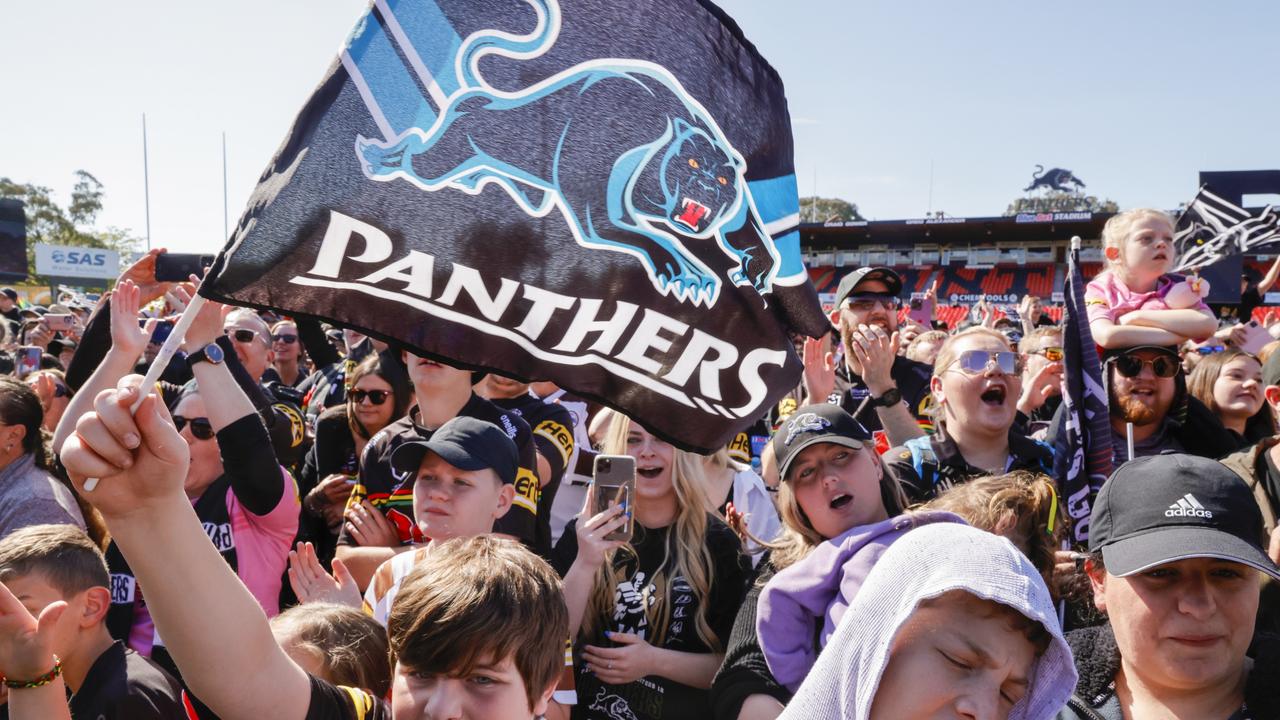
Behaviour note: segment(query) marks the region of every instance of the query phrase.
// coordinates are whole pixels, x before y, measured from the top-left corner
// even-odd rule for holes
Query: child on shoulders
[[[1174,223],[1166,213],[1151,209],[1134,209],[1115,215],[1104,226],[1102,237],[1107,268],[1089,283],[1085,293],[1087,312],[1094,341],[1103,348],[1112,349],[1146,345],[1179,345],[1188,340],[1205,340],[1217,329],[1216,320],[1198,292],[1199,278],[1189,281],[1171,272],[1176,257],[1173,239]]]

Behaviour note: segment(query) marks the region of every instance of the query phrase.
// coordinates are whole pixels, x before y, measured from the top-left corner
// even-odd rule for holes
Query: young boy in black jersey
[[[71,525],[33,525],[10,534],[0,542],[0,596],[0,635],[18,645],[39,616],[47,655],[35,657],[35,664],[24,663],[21,651],[0,650],[0,671],[13,682],[26,683],[43,679],[55,664],[47,654],[56,655],[61,685],[72,692],[69,704],[59,689],[46,690],[53,715],[29,708],[28,693],[40,694],[42,686],[12,690],[11,718],[66,717],[68,710],[73,717],[130,720],[162,720],[186,718],[181,686],[159,667],[111,637],[104,623],[111,599],[111,582],[103,555],[83,531]]]
[[[307,675],[276,644],[257,604],[210,544],[181,488],[189,452],[155,394],[148,395],[134,416],[128,409],[139,393],[136,376],[98,397],[97,412],[85,415],[63,449],[62,460],[79,490],[87,477],[101,478],[88,498],[99,509],[139,579],[148,589],[148,602],[157,627],[194,692],[222,717],[278,718],[282,720],[380,720],[418,718],[531,719],[544,712],[561,670],[569,620],[559,582],[551,567],[512,541],[489,536],[450,541],[444,552],[434,553],[405,579],[387,626],[395,668],[390,709],[362,691],[335,687]]]
[[[473,387],[477,394],[503,409],[518,415],[530,426],[537,455],[537,472],[541,485],[537,503],[537,538],[535,547],[548,548],[552,545],[551,509],[574,449],[574,423],[570,412],[561,405],[546,402],[531,393],[530,384],[490,373]]]

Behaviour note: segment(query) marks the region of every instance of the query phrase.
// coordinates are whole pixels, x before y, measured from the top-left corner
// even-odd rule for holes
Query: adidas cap
[[[1102,552],[1108,573],[1122,577],[1142,572],[1159,565],[1190,558],[1217,558],[1245,564],[1280,580],[1280,571],[1264,550],[1265,539],[1261,513],[1249,487],[1236,473],[1215,460],[1182,454],[1165,454],[1139,458],[1121,465],[1103,485],[1093,506],[1089,531],[1089,550]]]

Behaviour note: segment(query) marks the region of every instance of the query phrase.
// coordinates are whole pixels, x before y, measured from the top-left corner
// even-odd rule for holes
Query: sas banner
[[[663,0],[641,6],[620,0],[376,0],[355,29],[260,180],[244,214],[201,292],[214,299],[327,319],[405,344],[427,356],[527,379],[545,379],[618,408],[680,446],[704,451],[720,447],[798,383],[801,366],[787,331],[816,335],[829,329],[799,256],[797,191],[787,104],[780,78],[721,10],[698,0]]]

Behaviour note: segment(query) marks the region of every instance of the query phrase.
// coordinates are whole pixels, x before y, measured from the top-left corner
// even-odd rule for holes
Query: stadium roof
[[[954,217],[875,221],[836,221],[824,223],[801,223],[801,247],[806,250],[852,249],[872,245],[900,247],[924,244],[949,245],[987,244],[1055,244],[1069,240],[1074,234],[1086,239],[1095,239],[1100,236],[1102,227],[1114,213],[1058,212],[1054,213],[1025,213],[1012,216],[964,218]]]

